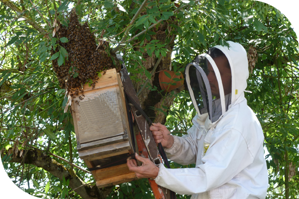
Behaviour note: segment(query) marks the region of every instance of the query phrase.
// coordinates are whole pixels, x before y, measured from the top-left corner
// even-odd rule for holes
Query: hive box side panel
[[[85,149],[94,148],[99,146],[113,144],[111,143],[121,142],[125,140],[123,134],[121,134],[116,136],[103,139],[97,140],[91,141],[93,142],[82,143],[81,146],[82,150],[83,148]]]
[[[95,90],[95,92],[90,92],[85,94],[85,99],[81,100],[79,105],[75,105],[76,117],[77,124],[79,133],[79,142],[84,143],[93,141],[114,136],[125,133],[124,132],[118,99],[119,87],[110,87],[100,90]]]
[[[129,127],[127,117],[127,113],[122,83],[119,76],[115,70],[108,70],[98,81],[93,90],[89,88],[88,84],[84,85],[84,99],[80,100],[78,97],[73,100],[72,106],[74,123],[78,146],[78,149],[86,147],[90,147],[97,144],[106,142],[102,140],[122,135],[124,139],[128,139]]]
[[[121,81],[120,75],[118,73],[118,82],[120,90],[119,95],[120,95],[119,102],[121,105],[120,113],[122,117],[123,126],[125,130],[128,135],[127,134],[132,150],[133,148],[132,139],[135,139],[131,137],[130,129],[127,114],[127,109],[125,95],[123,85]]]
[[[78,150],[79,154],[79,156],[81,159],[88,160],[95,159],[96,156],[98,158],[96,159],[101,159],[104,157],[114,156],[112,155],[115,153],[120,153],[118,154],[126,153],[130,153],[131,151],[131,147],[127,139],[126,141],[116,143],[108,144],[110,145],[105,145],[88,149],[86,149]]]
[[[121,184],[119,183],[128,182],[137,179],[135,173],[129,170],[126,164],[121,164],[123,165],[119,165],[103,169],[97,170],[96,171],[94,175],[95,181],[96,179],[96,185],[99,187],[104,187],[112,185]]]

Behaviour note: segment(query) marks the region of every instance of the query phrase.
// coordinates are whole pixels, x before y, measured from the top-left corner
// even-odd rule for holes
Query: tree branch
[[[0,67],[1,67],[4,61],[6,54],[6,48],[4,48],[4,53],[2,57],[2,62],[1,60]],[[4,40],[3,38],[4,43],[4,47],[6,47],[6,37],[7,31],[4,35]]]
[[[27,102],[28,101],[29,101],[41,95],[51,92],[51,90],[47,91],[46,91],[42,93],[36,94],[38,95],[33,96],[28,99],[23,101],[18,104],[15,105],[15,107],[11,107],[7,109],[6,109],[5,113],[10,110]]]
[[[152,77],[155,72],[158,66],[161,61],[163,56],[161,55],[155,64],[153,69],[151,73]],[[141,92],[142,92],[149,80],[148,78],[147,78],[142,87],[138,90],[137,95],[138,96],[139,96]]]
[[[121,43],[125,40],[127,36],[130,29],[130,28],[137,19],[137,18],[140,14],[143,8],[145,7],[147,0],[144,0],[144,1],[134,16],[129,24],[129,25],[126,30],[122,39],[120,42]]]
[[[50,152],[49,153],[49,154],[65,162],[73,167],[75,167],[87,173],[91,173],[91,172],[81,168],[81,167],[78,166],[70,162],[65,159]]]
[[[112,49],[112,52],[116,53],[114,52],[116,52],[122,47],[121,44],[128,43],[132,41],[137,37],[143,34],[149,30],[153,28],[159,24],[163,21],[165,20],[160,19],[160,20],[155,23],[156,24],[151,25],[148,29],[144,30],[136,35],[132,37],[126,41],[122,41],[124,40],[124,36],[123,38],[120,42],[118,46],[116,48]],[[183,8],[184,8],[189,5],[187,4],[185,5],[184,5],[176,9],[174,12],[176,12]]]
[[[49,8],[48,0],[45,0],[45,2],[47,9],[50,20],[53,25],[53,21]]]
[[[136,19],[135,20],[134,18],[135,18],[136,15],[136,17],[137,19],[137,14],[136,14],[131,21],[129,26],[128,26],[127,30],[124,35],[124,36],[117,46],[113,49],[112,50],[113,53],[116,53],[122,46],[122,44],[131,42],[132,41],[137,37],[138,37],[143,34],[145,33],[159,24],[163,21],[166,21],[162,19],[161,19],[156,23],[152,25],[147,29],[142,31],[136,35],[132,37],[126,41],[123,40],[128,36],[126,35],[129,31],[129,27],[131,27],[133,23],[134,23]],[[175,9],[174,13],[178,11],[187,6],[189,5],[187,4],[185,5],[184,5],[176,9]],[[142,4],[138,11],[140,11],[141,12],[140,8],[142,8],[143,4]],[[147,1],[142,2],[144,3]],[[138,15],[139,13],[137,11]],[[134,20],[133,22],[133,19],[134,19]]]
[[[118,51],[118,49],[122,46],[120,46],[127,37],[127,36],[129,32],[130,28],[136,20],[139,15],[144,7],[145,7],[147,0],[144,0],[144,1],[134,16],[129,24],[125,30],[125,32],[123,36],[123,37],[120,42],[116,48],[112,49],[112,53],[113,51],[114,53]]]
[[[47,35],[47,32],[33,20],[26,14],[27,10],[23,10],[23,11],[17,7],[14,3],[9,0],[0,0],[1,2],[16,12],[19,13],[19,17],[23,15],[23,16],[27,22],[31,25],[37,30],[41,33],[45,35]]]
[[[163,56],[161,54],[159,58],[157,61],[154,66],[152,71],[151,72],[151,76],[153,76],[156,71],[157,68],[161,61]],[[145,87],[149,80],[150,79],[146,79],[146,80],[143,85],[139,90],[137,93],[137,96],[139,96],[142,91]],[[173,36],[170,41],[172,41],[175,37],[176,36]],[[168,43],[165,48],[168,49],[169,45]]]
[[[15,153],[12,150],[12,148],[8,149],[10,150],[4,151],[4,155],[5,154],[17,154],[12,156],[10,162],[21,163],[22,161],[26,164],[34,165],[42,168],[61,180],[64,178],[67,180],[69,179],[69,187],[72,189],[83,198],[85,199],[89,199],[106,198],[98,190],[98,189],[95,185],[93,186],[86,184],[71,170],[69,170],[62,165],[58,163],[53,159],[49,156],[45,154],[42,150],[36,149],[30,149],[26,151],[28,153],[25,153],[21,154],[19,150]]]

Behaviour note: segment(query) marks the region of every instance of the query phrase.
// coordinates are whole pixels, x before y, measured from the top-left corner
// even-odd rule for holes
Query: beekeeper
[[[136,155],[137,159],[142,162],[142,166],[137,166],[136,160],[128,160],[127,164],[130,170],[135,172],[138,178],[154,178],[157,184],[180,194],[191,194],[193,199],[238,199],[265,198],[268,185],[268,178],[263,146],[264,137],[260,123],[254,113],[247,104],[244,94],[247,84],[248,75],[249,77],[247,55],[242,45],[228,41],[229,47],[221,46],[216,46],[210,49],[208,54],[198,55],[194,61],[186,66],[185,77],[188,89],[197,114],[192,121],[194,125],[188,130],[188,134],[182,137],[172,136],[165,126],[161,124],[153,124],[150,128],[157,143],[161,143],[171,160],[183,165],[196,164],[195,168],[166,169],[162,163],[158,167],[148,159]]]

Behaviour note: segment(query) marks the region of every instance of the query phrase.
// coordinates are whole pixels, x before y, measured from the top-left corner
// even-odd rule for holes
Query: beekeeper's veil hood
[[[247,54],[242,45],[229,41],[229,47],[223,46],[216,46],[210,49],[208,54],[202,54],[196,57],[194,61],[186,66],[185,72],[186,82],[192,101],[197,111],[198,115],[208,114],[211,121],[214,122],[218,120],[238,99],[244,97],[244,91],[247,86],[247,79],[249,75],[248,68]]]

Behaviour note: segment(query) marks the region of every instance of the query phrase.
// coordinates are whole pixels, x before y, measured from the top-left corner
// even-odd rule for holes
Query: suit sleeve
[[[183,165],[194,164],[196,161],[198,149],[198,139],[203,139],[203,138],[201,134],[203,133],[194,126],[188,130],[188,135],[182,136],[184,137],[173,136],[174,138],[174,143],[171,148],[167,149],[165,149],[166,154],[167,152],[167,157],[171,159],[173,161]]]
[[[212,142],[204,157],[202,159],[203,164],[197,165],[196,168],[167,169],[162,164],[161,163],[159,173],[155,180],[157,184],[181,194],[196,194],[208,191],[224,184],[230,180],[253,161],[253,155],[249,152],[247,144],[241,134],[235,130],[230,130],[226,132],[216,140]]]

